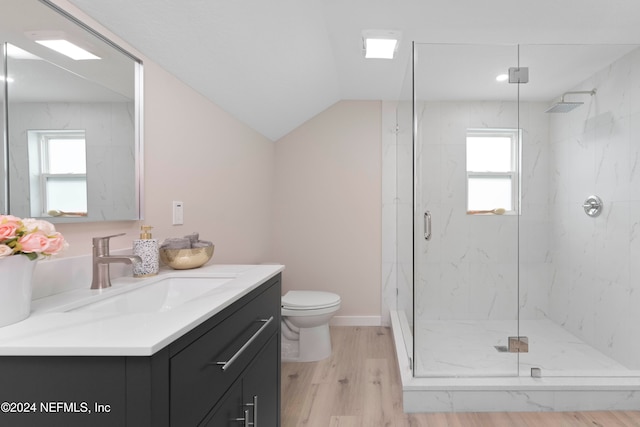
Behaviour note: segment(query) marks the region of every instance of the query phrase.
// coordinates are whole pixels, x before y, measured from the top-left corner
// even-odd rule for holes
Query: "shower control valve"
[[[603,206],[603,202],[599,197],[595,195],[590,195],[585,201],[582,206],[586,214],[591,217],[597,217],[601,213]]]

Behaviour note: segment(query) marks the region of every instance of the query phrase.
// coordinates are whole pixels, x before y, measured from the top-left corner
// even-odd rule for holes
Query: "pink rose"
[[[56,232],[54,225],[47,221],[30,218],[26,218],[22,220],[22,221],[28,233],[30,233],[36,230],[48,235],[52,234]]]
[[[0,223],[0,240],[4,241],[4,240],[8,239],[16,238],[16,232],[22,225],[17,221],[11,220],[7,220],[3,219]]]
[[[43,233],[38,231],[38,232],[27,234],[19,238],[18,242],[19,246],[19,250],[25,253],[40,253],[48,249],[49,243],[49,238]]]
[[[66,246],[66,242],[64,238],[61,233],[56,232],[48,236],[49,240],[49,244],[47,248],[43,252],[43,254],[48,255],[53,255],[63,250]]]

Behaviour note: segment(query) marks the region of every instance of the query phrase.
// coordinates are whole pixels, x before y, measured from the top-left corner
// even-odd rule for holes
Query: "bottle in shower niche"
[[[138,256],[142,259],[140,263],[134,263],[133,270],[134,277],[142,277],[151,276],[157,274],[159,269],[159,248],[157,239],[153,239],[150,231],[152,227],[150,226],[141,226],[141,230],[140,239],[133,240],[133,254]]]

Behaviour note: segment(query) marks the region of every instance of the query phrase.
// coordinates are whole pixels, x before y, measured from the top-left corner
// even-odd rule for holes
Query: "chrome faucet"
[[[91,289],[101,289],[111,287],[109,264],[114,263],[125,263],[132,264],[141,262],[141,258],[136,255],[119,255],[111,256],[109,250],[109,238],[126,235],[124,233],[102,237],[95,237],[92,239],[93,243],[93,255],[92,259],[93,269],[93,275]]]

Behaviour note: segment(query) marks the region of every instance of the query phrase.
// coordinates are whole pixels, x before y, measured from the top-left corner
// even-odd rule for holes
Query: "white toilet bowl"
[[[318,361],[331,355],[331,341],[329,329],[329,321],[340,307],[340,296],[334,293],[315,291],[288,291],[282,298],[282,361],[287,362],[295,361],[302,362]]]

